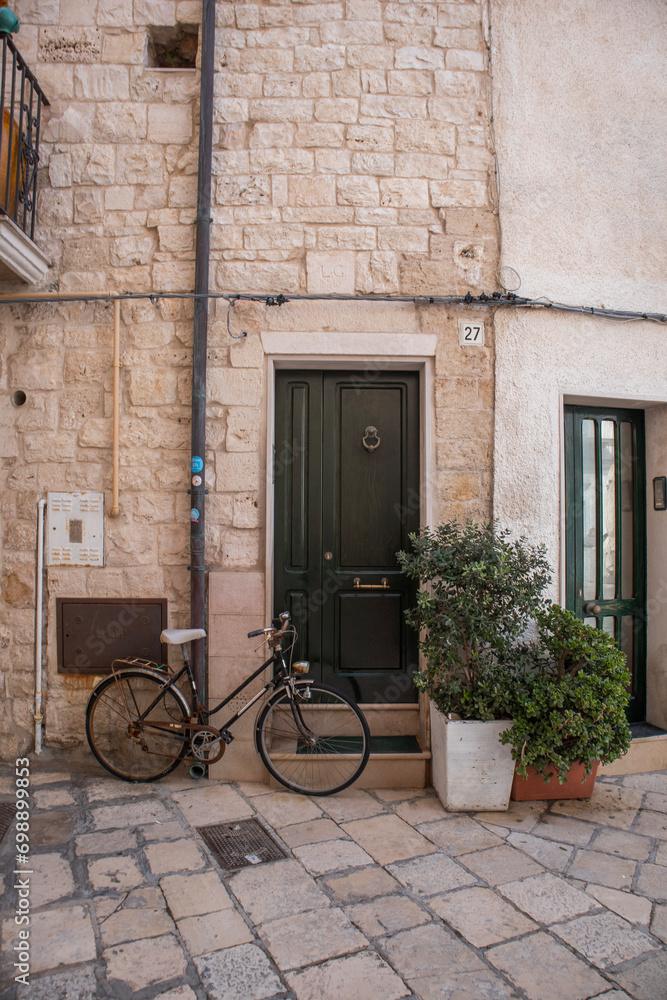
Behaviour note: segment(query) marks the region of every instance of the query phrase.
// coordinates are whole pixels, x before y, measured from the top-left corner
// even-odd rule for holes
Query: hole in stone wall
[[[18,390],[13,393],[12,397],[12,401],[15,406],[19,407],[25,404],[27,398],[26,393],[22,390]]]
[[[180,24],[173,26],[152,26],[148,28],[147,66],[158,68],[179,69],[194,69],[196,64],[199,30],[197,24]]]

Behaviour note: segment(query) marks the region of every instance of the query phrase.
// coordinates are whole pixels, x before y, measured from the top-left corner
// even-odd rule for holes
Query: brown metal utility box
[[[165,663],[167,656],[167,646],[160,643],[160,633],[167,625],[168,599],[134,599],[56,598],[58,673],[94,674],[109,674],[113,659],[128,657],[139,657]]]

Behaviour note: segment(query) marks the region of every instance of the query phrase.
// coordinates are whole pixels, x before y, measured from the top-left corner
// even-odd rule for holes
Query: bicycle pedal
[[[227,730],[223,729],[220,733],[221,737],[227,745],[231,744],[235,737]]]

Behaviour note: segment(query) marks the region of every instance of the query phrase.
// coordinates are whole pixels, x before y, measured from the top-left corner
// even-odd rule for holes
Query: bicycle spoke
[[[359,710],[345,696],[323,685],[309,683],[303,686],[303,694],[292,704],[285,691],[279,692],[265,708],[258,721],[258,749],[269,771],[289,788],[313,794],[329,794],[347,786],[358,777],[365,765],[369,750],[368,727]]]
[[[122,675],[115,675],[95,689],[88,707],[86,729],[90,746],[100,763],[117,776],[127,780],[150,781],[163,776],[173,770],[187,750],[187,734],[168,732],[156,724],[177,720],[187,723],[188,714],[178,696],[173,690],[164,686],[164,680],[139,671],[129,671]],[[156,723],[155,729],[150,727],[151,722]]]

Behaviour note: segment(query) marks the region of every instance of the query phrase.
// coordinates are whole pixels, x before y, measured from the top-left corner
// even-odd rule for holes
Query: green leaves
[[[456,712],[463,718],[489,719],[506,717],[511,714],[512,692],[508,654],[535,614],[546,606],[543,591],[551,577],[543,546],[527,546],[524,539],[509,541],[509,531],[498,531],[496,524],[479,525],[469,521],[464,525],[451,522],[410,535],[413,553],[398,552],[397,558],[407,576],[428,587],[418,593],[416,606],[405,614],[408,623],[421,632],[420,645],[428,663],[418,682],[443,712]]]
[[[630,677],[624,657],[608,634],[586,625],[571,612],[548,602],[542,594],[551,577],[543,546],[528,546],[525,539],[510,541],[508,531],[499,531],[496,525],[459,524],[452,522],[410,536],[414,552],[397,554],[406,575],[425,586],[418,592],[416,606],[406,613],[407,621],[421,633],[420,644],[428,665],[415,681],[444,713],[454,712],[466,719],[514,718],[512,727],[501,736],[501,743],[510,744],[520,775],[531,765],[542,775],[555,770],[563,782],[572,763],[582,761],[589,772],[596,759],[608,764],[629,749],[630,733],[625,714],[629,698]],[[533,618],[539,627],[539,639],[531,644],[520,641]]]
[[[524,774],[530,764],[542,775],[555,770],[563,783],[571,765],[578,761],[584,763],[589,774],[594,761],[609,763],[627,751],[631,738],[625,712],[629,699],[630,674],[625,665],[625,655],[617,649],[612,638],[601,630],[586,625],[571,612],[555,605],[536,615],[540,631],[539,641],[516,650],[523,672],[516,696],[512,727],[501,736],[501,742],[511,744],[518,773]]]

